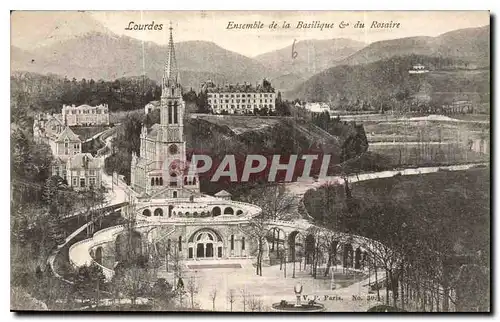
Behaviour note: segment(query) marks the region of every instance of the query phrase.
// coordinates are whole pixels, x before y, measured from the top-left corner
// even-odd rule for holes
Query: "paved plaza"
[[[240,264],[242,268],[225,268],[221,267],[213,268],[187,269],[187,267],[196,265],[192,262],[184,263],[183,281],[186,286],[190,279],[194,279],[199,291],[195,296],[195,302],[200,309],[213,310],[212,296],[214,288],[216,290],[215,303],[215,311],[230,311],[229,293],[232,289],[234,294],[233,311],[244,311],[243,298],[247,297],[246,311],[251,311],[252,302],[260,302],[262,310],[270,310],[271,304],[285,300],[289,302],[295,302],[294,286],[299,282],[303,285],[303,296],[307,294],[307,301],[314,298],[318,302],[324,304],[327,311],[366,311],[369,307],[374,306],[377,302],[367,299],[368,289],[366,285],[368,281],[367,275],[357,275],[357,279],[346,282],[340,267],[336,269],[335,277],[337,279],[333,284],[331,278],[323,278],[313,279],[308,266],[306,271],[300,270],[297,262],[296,267],[296,278],[292,278],[293,264],[287,263],[287,278],[284,277],[284,270],[280,270],[279,264],[263,268],[263,276],[257,276],[251,260],[242,260],[234,263]],[[166,278],[171,284],[173,280],[173,273],[167,273],[164,269],[159,271],[158,277]],[[216,261],[200,261],[201,267],[217,266]],[[190,306],[189,293],[183,299],[183,305]],[[379,273],[379,279],[384,275]],[[373,274],[370,281],[374,281]],[[332,284],[336,285],[332,291]]]

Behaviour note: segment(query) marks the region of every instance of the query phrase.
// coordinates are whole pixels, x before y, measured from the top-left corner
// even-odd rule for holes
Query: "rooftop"
[[[276,91],[267,80],[263,80],[261,84],[254,85],[249,83],[239,84],[240,83],[235,84],[231,84],[217,85],[210,81],[204,84],[204,86],[209,93],[273,93]]]

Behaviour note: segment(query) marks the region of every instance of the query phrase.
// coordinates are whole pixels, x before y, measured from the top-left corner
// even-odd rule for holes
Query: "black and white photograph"
[[[491,312],[491,116],[490,11],[22,11],[10,13],[10,311],[135,312],[233,312],[260,313],[389,312],[408,313]]]

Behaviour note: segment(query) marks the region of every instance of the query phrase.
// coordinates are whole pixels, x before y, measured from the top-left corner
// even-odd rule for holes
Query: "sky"
[[[484,26],[490,23],[489,11],[270,11],[101,11],[73,12],[36,11],[24,12],[16,11],[11,16],[11,44],[29,50],[91,31],[110,32],[160,44],[166,44],[168,40],[168,28],[171,21],[174,29],[174,42],[194,40],[211,41],[224,48],[250,57],[292,45],[294,41],[314,39],[348,38],[368,43],[383,40],[413,36],[437,36],[443,33],[457,29]],[[316,21],[335,24],[334,29],[295,29],[299,21],[310,23]],[[130,22],[141,24],[163,24],[162,30],[139,31],[126,29]],[[235,24],[251,24],[256,21],[264,24],[264,29],[227,30],[230,20]],[[370,29],[372,21],[400,23],[400,28],[384,29]],[[352,28],[357,21],[365,23],[365,29]],[[348,22],[350,26],[342,29],[338,27],[341,21]],[[291,29],[280,28],[285,21],[290,23]],[[276,29],[267,28],[274,21],[280,27]]]

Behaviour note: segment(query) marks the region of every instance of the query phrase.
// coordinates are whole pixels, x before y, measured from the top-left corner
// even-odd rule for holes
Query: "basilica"
[[[149,253],[151,247],[158,256],[163,257],[167,251],[176,253],[186,260],[252,258],[256,245],[247,234],[245,227],[251,218],[261,213],[261,207],[250,204],[231,200],[231,195],[224,190],[212,196],[201,193],[199,179],[196,172],[188,171],[186,155],[183,120],[185,112],[185,103],[182,98],[182,90],[179,71],[177,67],[172,31],[171,27],[166,63],[163,74],[161,99],[159,104],[160,114],[160,123],[148,128],[144,125],[140,135],[140,153],[132,155],[130,188],[134,197],[134,211],[137,222],[137,230],[141,235],[142,252],[147,248]],[[113,261],[120,261],[119,251]]]
[[[182,96],[182,88],[180,82],[180,74],[176,62],[172,31],[171,29],[167,57],[162,80],[162,93],[160,103],[160,123],[154,125],[149,130],[144,124],[140,136],[140,155],[133,154],[131,166],[131,186],[134,191],[145,196],[151,196],[161,192],[165,197],[184,197],[199,193],[199,182],[196,174],[189,174],[186,167],[186,145],[184,139],[184,130],[183,121],[185,106]]]

